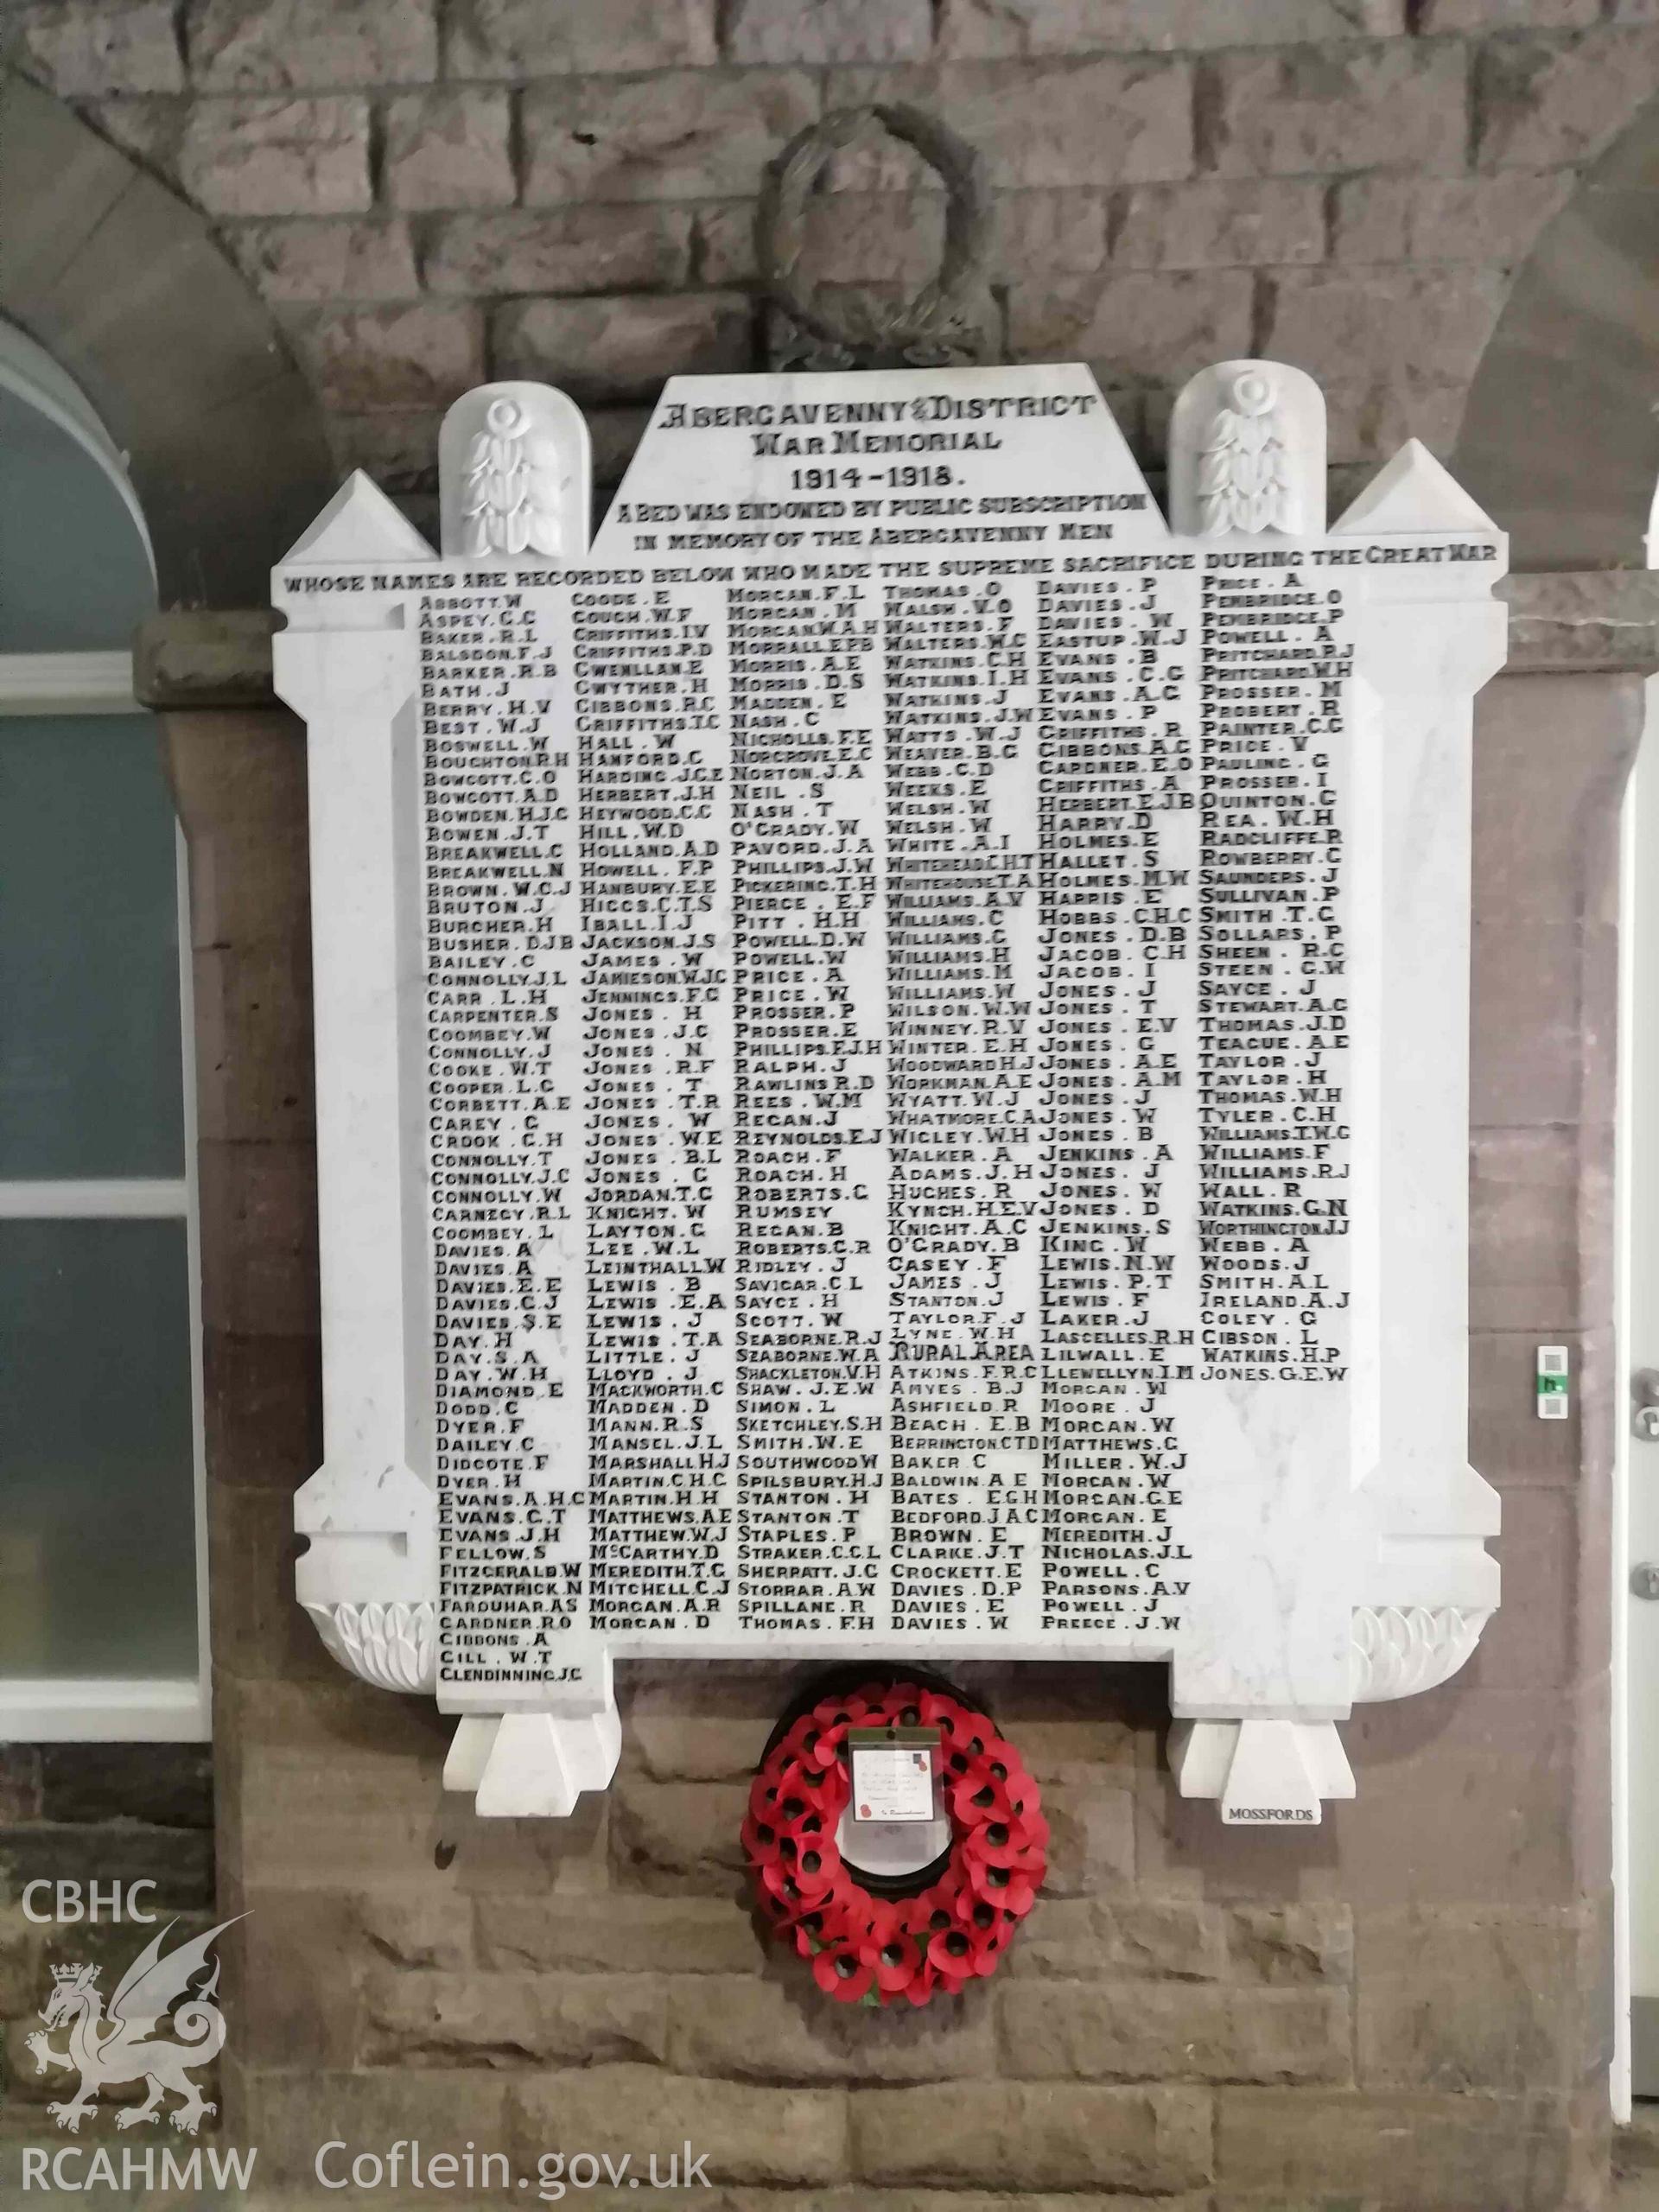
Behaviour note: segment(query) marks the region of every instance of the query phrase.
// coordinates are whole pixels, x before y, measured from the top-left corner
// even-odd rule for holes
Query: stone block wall
[[[23,2040],[38,2024],[54,1965],[99,1964],[107,1990],[156,1929],[111,1920],[111,1885],[152,1882],[140,1908],[192,1932],[213,1924],[214,1853],[212,1762],[207,1745],[0,1745],[0,2152],[8,2183],[15,2173],[7,2146],[52,2131],[41,2107],[48,2098],[62,2096],[67,2075],[39,2073]],[[72,1915],[87,1909],[89,1885],[99,1885],[100,1919],[55,1918],[57,1897],[37,1892],[29,1900],[38,1918],[23,1911],[24,1890],[36,1880],[78,1885],[79,1898],[66,1901]]]
[[[439,1780],[451,1726],[426,1700],[378,1694],[336,1670],[292,1604],[291,1495],[319,1457],[302,737],[284,712],[211,704],[221,670],[192,689],[188,617],[149,669],[193,854],[200,1059],[221,1912],[249,1914],[233,1940],[222,2135],[260,2146],[262,2179],[313,2190],[318,2145],[493,2151],[533,2179],[541,2153],[705,2155],[715,2212],[1054,2212],[1084,2203],[1169,2212],[1592,2212],[1605,2187],[1609,2044],[1608,1512],[1613,1411],[1610,1264],[1617,813],[1659,628],[1646,579],[1535,579],[1517,584],[1511,670],[1484,694],[1478,720],[1471,1458],[1503,1492],[1505,1603],[1465,1673],[1433,1694],[1359,1710],[1344,1729],[1361,1793],[1314,1832],[1223,1830],[1213,1805],[1177,1798],[1162,1759],[1166,1685],[1157,1668],[971,1667],[960,1671],[1029,1756],[1054,1819],[1053,1876],[1001,1973],[961,2000],[899,2018],[833,2007],[791,1960],[770,1953],[749,1912],[737,1834],[748,1774],[802,1671],[775,1665],[622,1666],[623,1761],[613,1787],[566,1822],[481,1821]],[[1574,1418],[1546,1426],[1531,1411],[1537,1341],[1573,1347]],[[623,2187],[580,2200],[639,2205]]]
[[[1158,467],[1170,393],[1212,359],[1264,353],[1309,369],[1326,387],[1340,495],[1411,434],[1450,454],[1470,383],[1521,263],[1586,168],[1659,89],[1659,28],[1650,0],[5,0],[4,54],[196,207],[280,320],[326,410],[339,467],[365,467],[430,526],[436,417],[456,394],[490,374],[554,380],[592,410],[599,481],[614,484],[665,376],[764,365],[752,232],[762,166],[795,132],[833,106],[898,98],[922,104],[982,149],[995,188],[994,319],[1007,358],[1090,360],[1142,459]],[[935,179],[903,149],[879,142],[840,161],[809,226],[808,267],[822,282],[913,291],[937,264],[941,209]]]

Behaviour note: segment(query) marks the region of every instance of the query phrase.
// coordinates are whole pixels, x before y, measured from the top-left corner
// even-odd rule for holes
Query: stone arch
[[[1520,272],[1471,389],[1452,467],[1461,482],[1512,537],[1513,566],[1535,570],[1647,565],[1645,546],[1659,464],[1659,109],[1655,99],[1581,179],[1571,200],[1542,232]]]
[[[40,344],[81,389],[123,454],[152,538],[162,606],[263,607],[269,598],[269,569],[327,497],[332,474],[321,410],[269,312],[214,244],[205,220],[39,86],[9,73],[0,77],[0,313]]]

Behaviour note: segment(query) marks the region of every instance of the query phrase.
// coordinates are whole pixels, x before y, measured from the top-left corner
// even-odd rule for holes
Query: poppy
[[[948,1744],[955,1742],[963,1726],[971,1719],[956,1701],[931,1692],[924,1692],[917,1700],[922,1725],[939,1727],[943,1741]]]
[[[1025,1818],[1017,1815],[1013,1821],[988,1821],[969,1827],[963,1840],[969,1857],[1002,1867],[1027,1866],[1041,1861],[1043,1844],[1046,1842],[1046,1823],[1040,1843]]]
[[[823,1848],[793,1853],[782,1848],[779,1856],[764,1863],[760,1870],[762,1885],[775,1897],[806,1910],[823,1902],[844,1881],[841,1860],[831,1845]]]
[[[907,1988],[925,1961],[913,1938],[896,1929],[880,1946],[861,1945],[859,1956],[872,1965],[876,1984],[885,1997]]]
[[[958,1819],[969,1827],[994,1823],[1010,1825],[1017,1816],[1004,1785],[994,1781],[976,1765],[953,1783],[950,1793],[952,1809]]]
[[[899,1904],[858,1891],[853,1897],[852,1916],[858,1923],[856,1932],[859,1942],[880,1946],[903,1932]]]
[[[835,1731],[837,1742],[848,1727],[865,1725],[868,1718],[867,1707],[861,1697],[855,1696],[823,1700],[813,1711],[822,1737]]]
[[[746,1819],[740,1828],[740,1837],[745,1854],[751,1865],[757,1866],[768,1861],[777,1855],[779,1839],[776,1831],[762,1824]]]
[[[874,1968],[849,1946],[837,1943],[827,1946],[814,1957],[811,1968],[818,1986],[841,2002],[858,2002],[871,1987],[874,1979]]]
[[[960,1994],[964,1984],[961,1978],[944,1974],[928,1959],[919,1962],[917,1972],[901,1993],[911,2004],[919,2006],[928,2002],[935,1993],[953,1996]]]
[[[823,1907],[814,1906],[809,1909],[796,1909],[791,1912],[789,1925],[791,1934],[799,1956],[810,1958],[823,1947],[828,1916]]]
[[[962,1979],[972,1971],[972,1942],[968,1931],[957,1922],[937,1932],[929,1940],[927,1953],[929,1960],[942,1974]]]
[[[819,1724],[812,1713],[807,1713],[795,1720],[773,1748],[767,1763],[769,1766],[775,1763],[780,1765],[793,1760],[810,1761],[820,1732]]]
[[[785,1838],[780,1865],[790,1874],[803,1897],[816,1898],[828,1894],[842,1878],[842,1861],[833,1842],[817,1835],[795,1842],[793,1839]]]
[[[975,1945],[973,1949],[974,1970],[976,1975],[982,1978],[988,1977],[995,1970],[1003,1939],[999,1936],[993,1940],[988,1938]]]
[[[838,1762],[832,1761],[827,1770],[798,1762],[791,1763],[779,1781],[774,1810],[779,1820],[785,1825],[798,1821],[808,1813],[838,1813],[845,1797]]]
[[[925,1941],[954,1921],[955,1882],[948,1873],[941,1881],[914,1897],[902,1901],[899,1908],[903,1923],[909,1933]]]
[[[1032,1872],[1022,1866],[1011,1867],[984,1860],[969,1860],[968,1866],[969,1885],[975,1900],[984,1907],[1013,1912],[1016,1917],[1023,1917],[1035,1902],[1036,1891]],[[1040,1866],[1036,1871],[1040,1878]]]

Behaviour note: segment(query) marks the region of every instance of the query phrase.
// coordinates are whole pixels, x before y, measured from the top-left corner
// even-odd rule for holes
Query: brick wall
[[[996,189],[995,311],[1008,357],[1089,359],[1142,457],[1157,463],[1170,391],[1213,359],[1265,353],[1318,375],[1332,406],[1332,459],[1352,480],[1412,433],[1449,453],[1471,378],[1518,265],[1581,171],[1659,87],[1659,26],[1651,0],[54,0],[2,8],[11,57],[202,210],[284,325],[327,410],[339,465],[363,464],[429,521],[436,415],[486,374],[526,374],[559,382],[592,410],[599,480],[613,484],[665,375],[761,365],[751,231],[761,166],[796,130],[831,106],[896,96],[925,105],[983,149]],[[810,267],[823,281],[913,288],[935,263],[940,207],[925,171],[889,143],[845,159],[809,241]]]

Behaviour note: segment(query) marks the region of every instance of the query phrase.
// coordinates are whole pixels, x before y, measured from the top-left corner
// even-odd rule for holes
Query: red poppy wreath
[[[742,1838],[761,1912],[777,1936],[791,1938],[822,1988],[838,2001],[883,2006],[902,1999],[918,2007],[938,1993],[957,1994],[971,1979],[989,1975],[1042,1885],[1049,1834],[1037,1787],[1018,1755],[985,1714],[950,1696],[901,1681],[867,1684],[850,1696],[825,1698],[794,1719],[768,1751],[753,1781]],[[848,1731],[919,1725],[940,1731],[939,1779],[953,1836],[943,1872],[913,1897],[880,1897],[861,1885],[836,1847],[837,1824],[849,1800]]]

